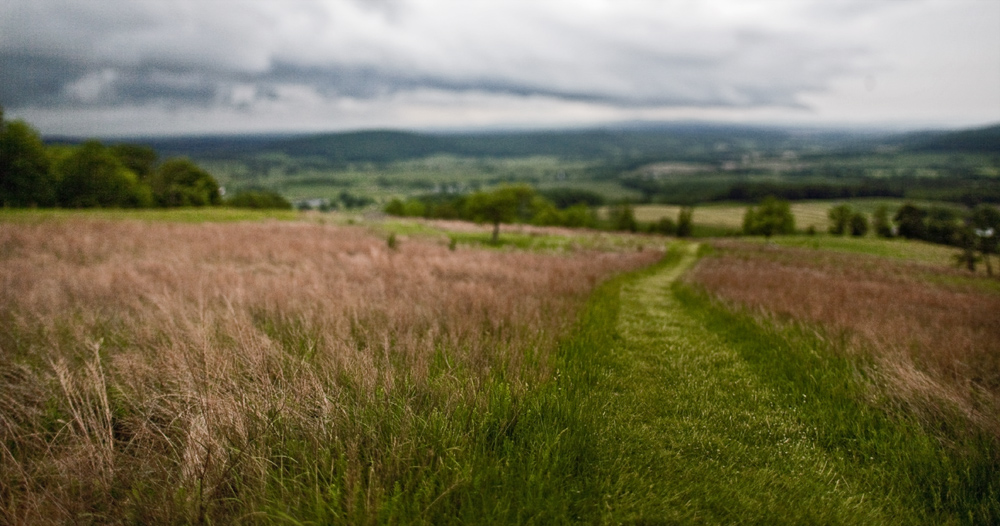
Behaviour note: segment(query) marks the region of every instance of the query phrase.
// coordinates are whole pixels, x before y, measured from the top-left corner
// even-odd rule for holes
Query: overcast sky
[[[972,126],[1000,122],[1000,0],[117,0],[6,0],[0,4],[0,102],[9,117],[23,117],[46,134],[97,135],[315,131],[373,128],[444,128],[584,126],[623,121],[703,120],[748,123],[912,128]]]

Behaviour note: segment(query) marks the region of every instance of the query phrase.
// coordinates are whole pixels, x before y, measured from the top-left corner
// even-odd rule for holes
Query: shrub
[[[878,207],[873,215],[873,225],[876,235],[885,238],[890,238],[894,236],[892,226],[889,220],[888,206],[883,205]]]
[[[51,164],[40,137],[36,131],[21,120],[5,124],[0,122],[0,176],[0,206],[22,207],[27,206],[53,206],[56,202],[56,179],[51,169]]]
[[[691,236],[693,229],[693,209],[689,207],[685,207],[680,209],[677,224],[677,237],[687,237]]]
[[[867,235],[869,228],[869,223],[867,217],[862,213],[858,212],[853,214],[850,219],[850,232],[852,236],[859,237]]]
[[[188,159],[178,158],[168,160],[154,172],[150,178],[150,183],[155,199],[160,206],[171,207],[194,207],[214,205],[219,205],[222,201],[218,183],[212,175],[200,168]]]
[[[57,191],[59,203],[63,206],[72,208],[95,207],[146,207],[153,205],[153,196],[149,187],[140,183],[136,174],[129,170],[121,161],[99,142],[89,141],[72,151],[58,163],[56,171],[60,180]]]
[[[757,208],[753,207],[748,208],[744,216],[743,233],[747,235],[763,235],[768,238],[776,234],[789,234],[794,233],[794,217],[791,212],[789,202],[771,197],[766,197]]]
[[[277,192],[264,190],[249,190],[238,193],[231,198],[225,201],[225,204],[231,207],[257,209],[292,209],[293,207],[291,203]]]
[[[828,217],[830,221],[829,232],[834,235],[843,235],[847,232],[849,225],[854,217],[854,213],[850,206],[845,204],[841,204],[830,209],[828,213]]]

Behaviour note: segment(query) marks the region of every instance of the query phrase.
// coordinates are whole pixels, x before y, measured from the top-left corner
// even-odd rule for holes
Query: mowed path
[[[671,286],[694,262],[697,245],[689,244],[676,264],[642,276],[624,285],[618,329],[621,338],[608,358],[591,399],[600,406],[595,414],[603,415],[592,424],[599,431],[601,459],[598,485],[607,488],[603,504],[603,523],[879,524],[893,522],[870,496],[859,494],[843,477],[836,460],[816,446],[790,406],[763,384],[740,356],[683,309],[674,297]]]

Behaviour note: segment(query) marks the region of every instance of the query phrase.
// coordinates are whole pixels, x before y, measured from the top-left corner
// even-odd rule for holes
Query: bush
[[[239,208],[262,209],[292,209],[293,207],[291,203],[277,192],[264,190],[251,190],[238,193],[224,202],[227,206]]]
[[[212,176],[187,159],[179,158],[167,161],[154,172],[150,178],[150,185],[157,203],[161,206],[170,207],[196,207],[222,204],[218,181]]]
[[[693,209],[689,207],[680,209],[678,218],[676,235],[679,237],[687,237],[691,236],[693,229]]]
[[[763,235],[768,238],[776,234],[789,234],[794,233],[794,217],[791,212],[789,202],[771,197],[766,197],[757,208],[753,207],[748,208],[744,216],[743,233],[747,235]]]
[[[57,191],[59,203],[63,206],[72,208],[95,207],[147,207],[153,205],[153,196],[149,187],[140,183],[137,176],[124,165],[119,158],[97,141],[89,141],[72,151],[58,163],[56,171],[60,180]]]
[[[885,238],[890,238],[894,236],[893,230],[889,218],[888,207],[884,206],[878,207],[873,215],[873,225],[876,235]]]
[[[51,164],[40,137],[36,131],[21,120],[5,124],[0,121],[0,206],[22,207],[29,206],[53,206],[56,202],[56,179],[51,169]]]
[[[845,204],[841,204],[830,209],[828,213],[828,217],[830,221],[829,233],[835,235],[843,235],[847,232],[849,225],[854,217],[854,213],[850,206]]]
[[[851,236],[862,237],[868,234],[869,227],[869,223],[866,216],[862,213],[858,212],[853,214],[850,218],[850,224],[849,222]]]
[[[608,215],[609,225],[612,230],[635,232],[638,230],[638,224],[635,218],[634,210],[630,203],[626,202],[622,202],[609,209]]]

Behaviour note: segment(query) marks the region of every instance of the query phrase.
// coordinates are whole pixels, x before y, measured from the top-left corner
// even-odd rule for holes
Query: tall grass
[[[615,253],[578,252],[560,256],[447,248],[436,243],[407,240],[391,251],[383,238],[355,229],[302,223],[172,224],[70,220],[0,226],[0,523],[33,524],[76,522],[342,522],[441,521],[474,491],[486,495],[474,467],[502,455],[517,422],[527,419],[525,393],[552,378],[557,343],[593,286],[613,273],[646,265],[660,256],[654,251]]]
[[[871,372],[878,380],[872,385],[882,385],[872,396],[902,414],[919,416],[928,429],[938,429],[942,441],[983,432],[1000,444],[1000,306],[1000,299],[985,278],[972,278],[952,270],[864,256],[755,245],[728,241],[715,244],[715,256],[702,260],[691,276],[692,281],[716,296],[761,313],[824,327],[825,338],[832,339],[845,351],[872,359]]]

